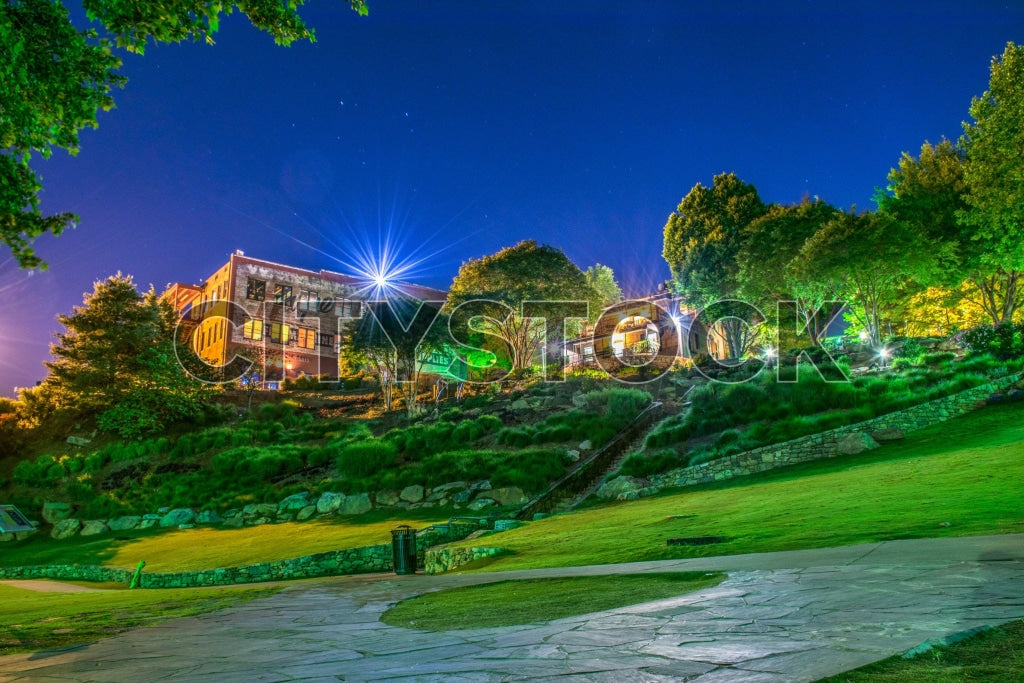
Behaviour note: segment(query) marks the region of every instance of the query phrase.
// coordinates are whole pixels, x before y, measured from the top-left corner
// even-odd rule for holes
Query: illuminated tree
[[[613,270],[606,265],[596,264],[583,272],[587,282],[598,294],[602,308],[621,301],[623,296],[622,290],[616,281]],[[601,310],[591,311],[591,319],[595,319],[600,315]]]
[[[600,294],[589,284],[583,272],[559,249],[530,240],[502,250],[494,254],[464,263],[452,283],[445,308],[452,317],[451,328],[458,336],[455,341],[471,346],[467,341],[473,332],[500,339],[513,372],[530,367],[544,342],[561,339],[560,319],[587,318],[590,311],[601,306]]]
[[[964,175],[967,191],[964,197],[967,207],[956,214],[963,224],[973,230],[972,237],[982,248],[979,262],[993,284],[982,303],[996,325],[1012,319],[1017,308],[1024,303],[1024,176],[1024,125],[1024,48],[1010,42],[1000,57],[992,58],[989,90],[973,100],[969,111],[975,123],[965,123],[961,143],[966,151]]]
[[[699,183],[682,199],[675,212],[671,213],[664,228],[663,256],[670,267],[676,289],[695,307],[705,307],[717,301],[738,298],[740,290],[738,277],[739,271],[737,256],[744,240],[744,232],[751,223],[765,213],[767,208],[760,198],[755,187],[740,180],[732,172],[715,176],[710,189]],[[746,326],[738,318],[728,317],[722,323],[731,357],[739,357],[746,345]]]
[[[47,159],[56,147],[74,154],[78,152],[80,129],[97,126],[97,112],[113,108],[112,88],[123,86],[126,79],[118,73],[122,61],[113,52],[115,47],[142,54],[148,43],[177,42],[188,39],[213,43],[211,35],[218,30],[220,16],[236,9],[247,15],[254,26],[271,34],[278,44],[287,45],[297,39],[314,39],[297,12],[304,0],[241,0],[226,3],[207,0],[83,0],[86,15],[114,38],[99,38],[95,29],[81,30],[72,25],[67,9],[55,0],[4,0],[0,8],[0,238],[22,268],[46,267],[31,246],[35,238],[45,233],[59,234],[77,218],[69,212],[44,217],[39,207],[40,177],[30,164],[34,153]],[[349,0],[349,4],[362,15],[367,11],[363,0]]]

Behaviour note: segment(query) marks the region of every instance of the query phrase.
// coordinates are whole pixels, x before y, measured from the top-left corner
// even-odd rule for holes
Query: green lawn
[[[217,610],[256,598],[266,597],[279,591],[282,587],[237,587],[210,589],[177,589],[154,591],[130,590],[106,590],[76,593],[47,593],[31,591],[0,584],[0,656],[93,641],[136,627],[150,625],[171,619]]]
[[[1024,480],[1024,403],[992,406],[908,436],[906,440],[864,454],[807,464],[756,477],[735,479],[715,486],[686,489],[637,501],[599,505],[570,514],[548,518],[508,532],[459,544],[499,546],[513,551],[479,567],[485,571],[567,566],[825,547],[903,538],[954,536],[1024,532],[1024,498],[1020,494],[1020,482]],[[667,538],[717,535],[733,539],[725,543],[693,547],[666,546]]]
[[[499,582],[429,593],[401,601],[382,615],[381,621],[389,625],[420,630],[439,631],[507,626],[547,621],[678,596],[718,584],[727,576],[722,573],[681,572],[671,573],[531,579]]]
[[[432,522],[448,520],[434,517],[427,519],[410,513],[403,518],[360,522],[336,520],[315,520],[263,525],[238,529],[201,528],[169,531],[120,532],[55,541],[43,536],[20,543],[5,544],[0,555],[0,566],[15,566],[59,564],[96,564],[134,569],[140,560],[146,561],[146,572],[172,572],[236,566],[297,557],[340,549],[391,543],[390,530],[402,523],[421,529]]]
[[[817,683],[918,683],[924,681],[931,683],[961,683],[967,681],[990,681],[994,683],[1019,683],[1024,681],[1024,620],[1017,620],[945,647],[937,647],[909,659],[897,655],[833,677],[822,679]]]

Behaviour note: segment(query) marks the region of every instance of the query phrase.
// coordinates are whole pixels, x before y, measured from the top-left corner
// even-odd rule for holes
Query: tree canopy
[[[622,300],[623,293],[615,278],[612,268],[598,263],[588,268],[584,273],[587,282],[598,294],[601,307],[606,307]],[[600,315],[601,310],[591,311],[591,320],[595,319]]]
[[[8,247],[21,268],[46,267],[31,245],[43,233],[58,235],[78,218],[67,212],[44,216],[40,208],[41,176],[29,165],[34,154],[47,159],[56,147],[75,155],[79,148],[79,132],[86,127],[97,128],[97,113],[113,108],[112,89],[124,86],[126,79],[118,73],[122,61],[113,53],[116,47],[142,54],[147,44],[199,40],[211,43],[221,16],[237,10],[245,14],[256,27],[270,34],[278,44],[287,45],[298,39],[314,40],[314,35],[297,13],[304,0],[240,0],[228,3],[205,0],[83,0],[87,17],[113,36],[113,40],[100,37],[95,29],[79,29],[72,23],[67,8],[55,0],[4,0],[0,8],[0,209],[0,241]],[[365,0],[347,0],[354,10],[366,14]]]
[[[470,331],[498,338],[504,347],[507,360],[513,372],[531,366],[543,342],[562,339],[558,323],[574,318],[587,318],[592,309],[601,307],[601,295],[589,284],[583,272],[559,249],[527,240],[488,256],[468,261],[462,265],[449,291],[445,310],[451,314],[451,328],[459,342],[467,343]]]
[[[972,238],[985,246],[979,259],[993,271],[1003,275],[1002,308],[996,312],[996,323],[1011,319],[1021,302],[1021,291],[1024,287],[1024,183],[1024,126],[1020,125],[1024,118],[1024,48],[1011,42],[1006,47],[1002,55],[992,58],[989,89],[980,96],[973,99],[969,111],[975,123],[965,123],[961,143],[966,151],[965,179],[967,191],[963,198],[968,206],[957,213],[958,218],[974,232]]]
[[[139,293],[131,277],[119,274],[95,283],[93,291],[85,294],[82,306],[76,306],[70,315],[59,315],[58,319],[65,329],[51,346],[52,361],[45,363],[50,372],[39,388],[41,397],[45,399],[45,412],[60,412],[87,419],[96,419],[100,427],[130,438],[154,432],[172,423],[197,417],[202,413],[202,398],[208,387],[187,374],[183,366],[189,359],[181,357],[189,350],[175,341],[178,318],[170,304],[160,299],[152,288],[144,294]]]

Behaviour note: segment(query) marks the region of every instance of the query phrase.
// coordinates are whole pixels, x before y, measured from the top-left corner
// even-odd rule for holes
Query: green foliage
[[[111,91],[127,82],[118,72],[122,61],[112,53],[113,44],[141,54],[149,40],[159,43],[193,39],[212,43],[211,34],[217,31],[220,15],[238,9],[257,27],[271,34],[280,45],[314,37],[296,12],[304,0],[282,3],[275,0],[250,0],[225,3],[200,0],[148,0],[142,3],[125,0],[83,0],[88,19],[99,22],[115,40],[100,38],[95,30],[78,31],[63,4],[46,0],[21,0],[0,4],[0,50],[3,73],[0,82],[0,169],[0,241],[7,245],[21,268],[46,268],[30,246],[35,238],[47,232],[57,236],[78,218],[69,212],[44,217],[39,208],[40,177],[33,169],[33,153],[48,159],[54,148],[63,148],[73,155],[79,151],[79,130],[97,127],[97,113],[114,107]],[[361,14],[367,13],[364,0],[350,0],[350,6]]]
[[[967,330],[957,335],[958,341],[973,353],[982,354],[992,354],[1001,359],[1015,358],[1024,356],[1024,323],[1017,324],[1008,321],[1002,323],[995,327],[984,325]]]
[[[639,478],[643,478],[686,466],[689,460],[672,448],[663,448],[648,454],[634,453],[627,458],[618,472],[619,475]]]
[[[355,479],[367,477],[377,474],[394,463],[398,454],[398,450],[392,441],[381,439],[371,439],[350,443],[342,447],[337,457],[337,465],[339,470],[344,476]]]
[[[596,263],[584,272],[587,284],[598,293],[598,301],[603,308],[622,300],[623,294],[621,289],[615,279],[614,272],[610,267]],[[590,319],[595,320],[600,316],[602,309],[590,311]]]

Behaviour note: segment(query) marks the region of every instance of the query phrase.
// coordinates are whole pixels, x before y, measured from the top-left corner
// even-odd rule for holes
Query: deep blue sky
[[[338,2],[312,0],[302,12],[317,33],[318,43],[281,48],[237,14],[224,22],[214,45],[151,46],[144,56],[124,55],[128,86],[116,95],[117,109],[100,115],[98,130],[85,131],[77,158],[60,152],[36,166],[44,176],[43,210],[77,212],[83,220],[75,231],[36,243],[51,270],[32,274],[16,270],[6,253],[0,256],[0,396],[41,379],[57,312],[68,312],[95,281],[121,270],[143,285],[202,281],[237,248],[254,257],[345,272],[355,243],[376,249],[379,236],[390,231],[406,256],[426,259],[409,279],[446,288],[462,262],[530,237],[561,248],[582,268],[598,262],[612,266],[628,293],[639,294],[669,276],[660,254],[664,220],[693,185],[729,170],[756,186],[764,200],[788,204],[813,194],[842,207],[872,208],[871,197],[903,150],[917,151],[924,139],[957,138],[972,96],[987,89],[989,61],[1010,41],[1024,42],[1024,7],[1018,2],[927,0],[915,2],[721,2],[712,8],[679,1],[477,2],[370,0],[371,16],[361,19]]]

